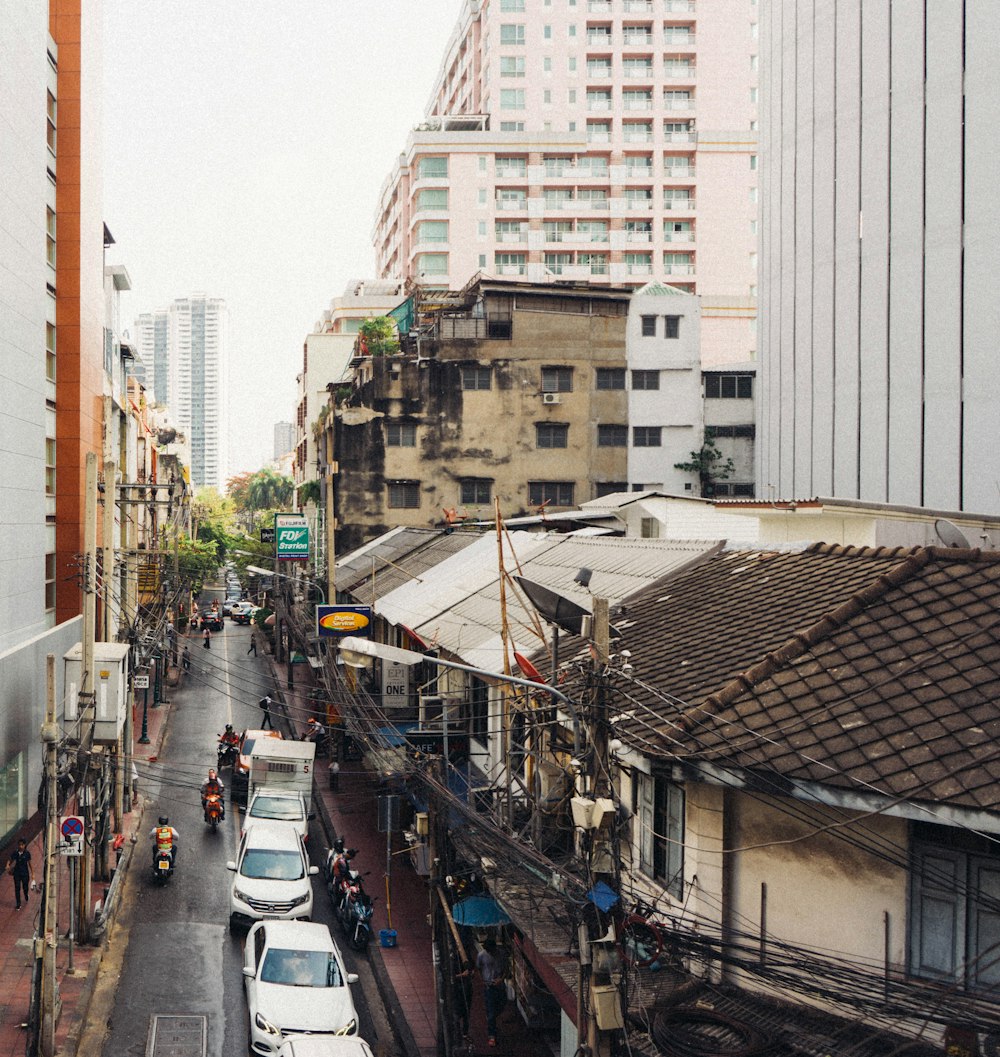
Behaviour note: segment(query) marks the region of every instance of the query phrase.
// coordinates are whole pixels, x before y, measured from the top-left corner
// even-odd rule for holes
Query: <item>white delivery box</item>
[[[308,811],[312,811],[312,791],[316,745],[311,742],[258,738],[250,755],[248,803],[259,789],[264,788],[302,793]]]

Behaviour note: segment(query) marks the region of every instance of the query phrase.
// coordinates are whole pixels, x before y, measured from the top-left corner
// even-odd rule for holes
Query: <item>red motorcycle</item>
[[[205,820],[214,832],[223,818],[223,806],[219,794],[215,793],[210,793],[205,797],[204,816]]]

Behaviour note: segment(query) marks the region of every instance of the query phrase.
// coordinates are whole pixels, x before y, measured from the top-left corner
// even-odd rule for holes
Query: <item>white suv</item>
[[[249,925],[261,919],[310,919],[313,908],[312,876],[318,874],[318,867],[310,866],[302,838],[292,823],[261,820],[243,833],[236,861],[226,862],[227,869],[234,873],[230,897],[230,928],[234,930],[240,925]]]

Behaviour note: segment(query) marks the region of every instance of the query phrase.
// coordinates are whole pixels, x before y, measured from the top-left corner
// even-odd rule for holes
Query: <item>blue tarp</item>
[[[502,925],[509,923],[510,919],[506,913],[492,898],[480,896],[473,896],[456,903],[451,910],[453,919],[456,924],[474,927],[486,927]]]
[[[600,880],[587,894],[587,898],[598,907],[598,909],[605,913],[619,901],[619,896],[606,884]]]

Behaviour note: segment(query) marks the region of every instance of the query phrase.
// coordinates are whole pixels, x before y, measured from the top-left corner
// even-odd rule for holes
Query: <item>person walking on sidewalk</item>
[[[203,632],[203,647],[207,649],[211,649],[211,633],[210,629],[206,626]]]
[[[251,634],[250,645],[247,652],[248,656],[252,654],[257,657],[257,646],[256,637],[251,629]]]
[[[189,673],[191,669],[191,664],[190,657],[187,646],[185,646],[182,655],[182,670]]]
[[[491,936],[484,941],[483,947],[477,958],[477,966],[483,982],[487,1025],[488,1044],[491,1048],[497,1045],[497,1019],[506,1004],[506,986],[503,980],[501,963],[495,940]]]
[[[13,878],[15,893],[15,909],[20,909],[22,905],[22,890],[24,902],[27,903],[29,896],[29,885],[34,888],[33,868],[31,864],[31,854],[24,839],[20,839],[8,862],[7,871]]]
[[[260,700],[259,705],[263,712],[263,717],[261,723],[261,729],[274,729],[273,724],[272,711],[273,701],[269,694],[265,694],[265,696]]]

